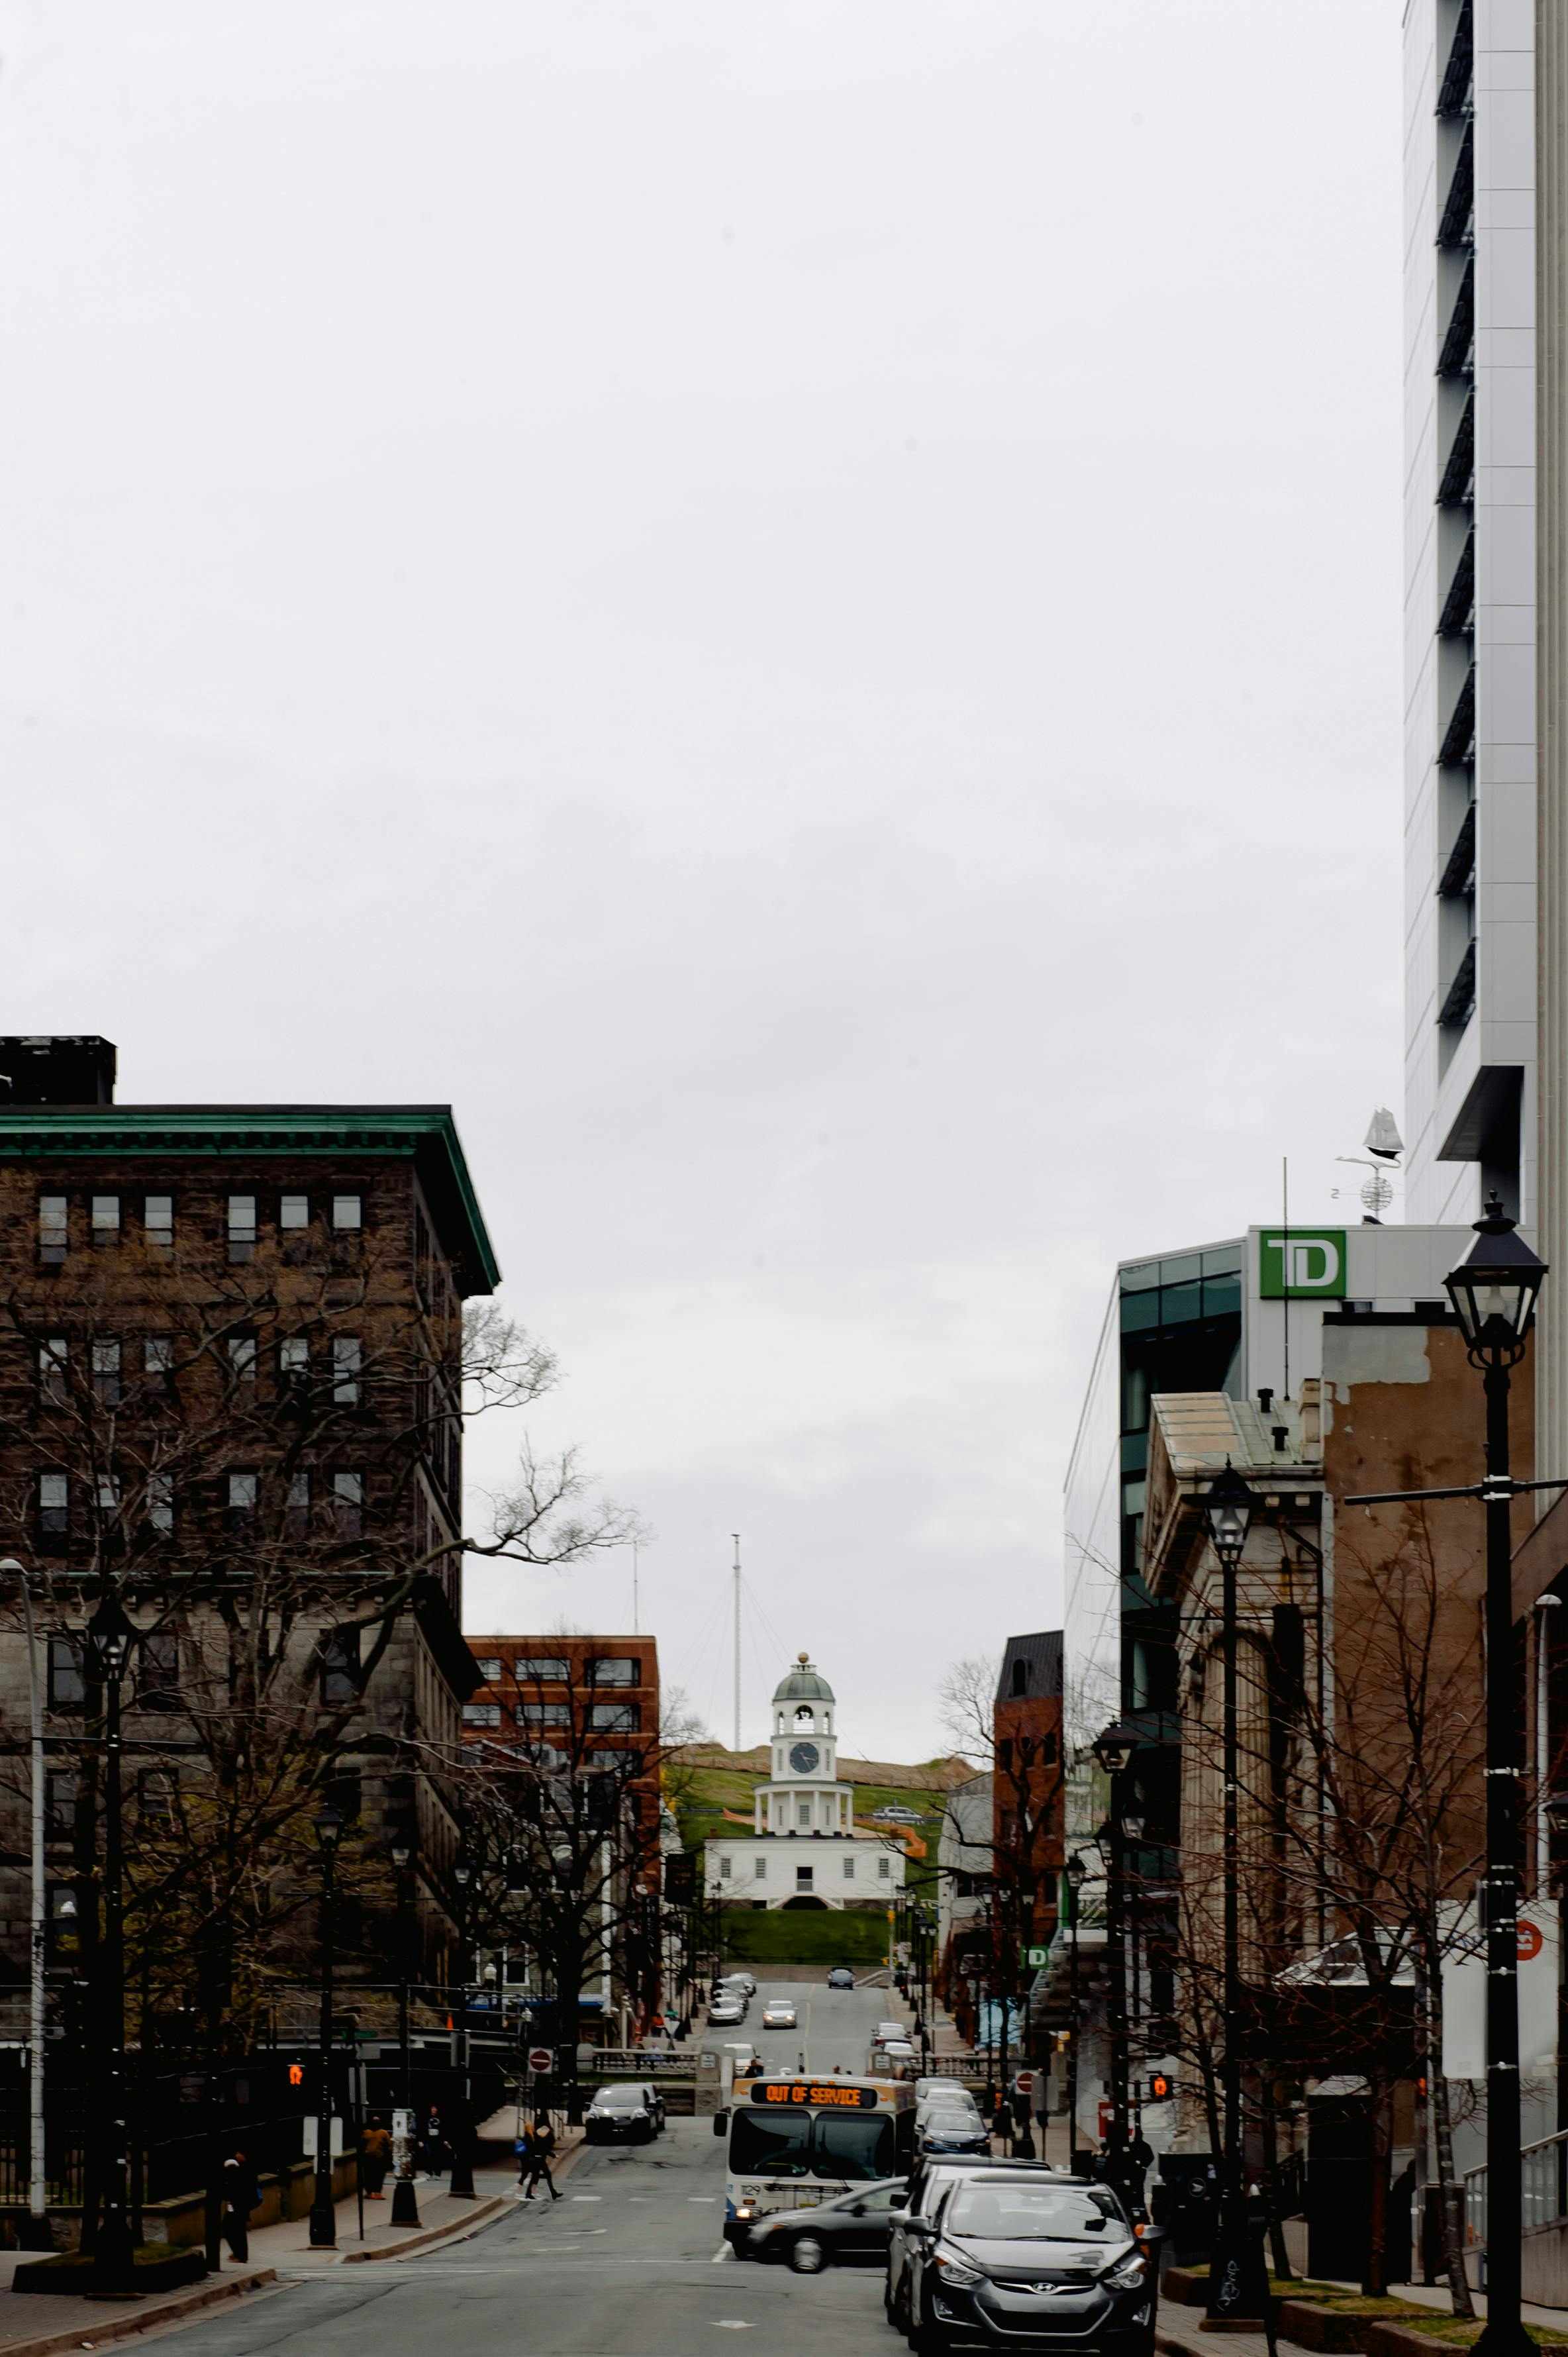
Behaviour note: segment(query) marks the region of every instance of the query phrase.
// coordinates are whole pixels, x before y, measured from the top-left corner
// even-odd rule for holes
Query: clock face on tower
[[[799,1775],[811,1775],[817,1769],[820,1755],[815,1744],[805,1741],[794,1743],[789,1753],[790,1766]]]

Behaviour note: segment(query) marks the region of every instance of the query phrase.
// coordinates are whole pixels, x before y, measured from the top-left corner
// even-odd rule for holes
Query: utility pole
[[[735,1551],[733,1570],[734,1583],[734,1621],[733,1642],[734,1664],[734,1748],[737,1754],[741,1748],[741,1567],[739,1534],[733,1534]]]

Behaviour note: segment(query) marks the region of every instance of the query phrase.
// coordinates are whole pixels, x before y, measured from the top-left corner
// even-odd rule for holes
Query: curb
[[[237,2298],[278,2280],[274,2267],[259,2268],[242,2279],[209,2283],[92,2327],[90,2317],[74,2328],[35,2337],[0,2341],[0,2357],[57,2357],[57,2352],[80,2351],[85,2341],[84,2325],[96,2346],[146,2332],[150,2329],[172,2322],[224,2300]]]
[[[366,2247],[346,2251],[338,2261],[341,2265],[392,2261],[410,2254],[430,2249],[471,2233],[478,2224],[489,2222],[511,2205],[510,2195],[486,2197],[464,2218],[413,2233],[397,2243],[378,2247]],[[12,2357],[9,2350],[0,2350],[0,2357]]]

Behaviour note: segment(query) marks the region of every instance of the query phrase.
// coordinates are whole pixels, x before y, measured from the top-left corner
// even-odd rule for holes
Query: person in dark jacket
[[[260,2190],[255,2170],[242,2147],[236,2147],[235,2152],[224,2162],[222,2186],[222,2231],[235,2262],[242,2264],[248,2262],[248,2222],[260,2202]]]

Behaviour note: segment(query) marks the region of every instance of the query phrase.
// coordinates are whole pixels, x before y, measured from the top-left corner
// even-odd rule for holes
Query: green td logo
[[[1265,1299],[1308,1297],[1343,1298],[1346,1292],[1346,1231],[1291,1229],[1262,1232],[1260,1239],[1260,1294]]]

